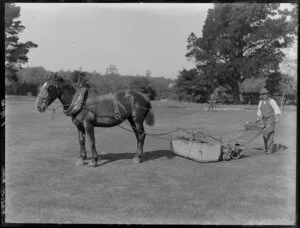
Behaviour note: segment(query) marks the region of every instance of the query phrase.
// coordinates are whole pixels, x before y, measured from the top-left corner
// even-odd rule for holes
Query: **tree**
[[[281,78],[280,85],[282,94],[284,92],[295,93],[297,90],[297,84],[294,77],[292,76],[286,75],[288,74],[283,74]]]
[[[131,79],[130,84],[129,83],[130,88],[135,89],[147,95],[152,100],[154,100],[156,96],[156,92],[152,85],[151,84],[150,80],[146,77],[141,76],[137,76]]]
[[[258,93],[258,95],[260,91],[264,86],[265,88],[266,80],[266,79],[262,77],[260,78],[256,78],[252,77],[244,80],[241,84],[240,88],[241,92],[246,93]]]
[[[266,82],[265,87],[267,88],[271,95],[277,95],[281,93],[281,80],[282,76],[280,72],[276,72],[271,74],[266,78]]]
[[[21,8],[16,6],[11,3],[6,3],[5,6],[5,73],[6,77],[11,81],[17,82],[18,80],[16,73],[23,63],[29,62],[27,56],[29,49],[38,47],[38,45],[30,41],[23,43],[19,41],[18,34],[24,30],[25,26],[22,25],[20,20],[16,19],[20,17],[20,12]]]
[[[207,99],[209,95],[209,91],[211,91],[212,85],[210,80],[204,75],[198,72],[199,71],[195,68],[190,70],[183,69],[183,70],[179,72],[179,75],[175,83],[174,89],[175,89],[178,99],[182,101],[203,102],[207,101]]]
[[[106,70],[106,73],[104,74],[109,75],[114,75],[112,74],[116,75],[120,75],[119,74],[118,70],[116,66],[111,64]]]
[[[276,77],[272,77],[272,78],[266,80],[266,85],[269,86],[271,93],[273,88],[273,97],[277,100],[280,105],[283,101],[283,103],[288,100],[290,102],[295,104],[295,102],[297,95],[297,83],[295,82],[295,78],[286,74],[281,74]],[[284,98],[284,100],[281,99]]]
[[[289,25],[293,31],[295,38],[298,34],[298,3],[292,3],[290,4],[294,7],[290,10],[286,10],[288,9],[282,10],[280,10],[280,13],[289,17],[290,18],[290,22],[291,22]]]
[[[172,92],[172,90],[169,86],[173,81],[172,79],[168,79],[161,77],[152,77],[150,78],[149,78],[151,86],[155,89],[156,93],[156,98],[166,98],[170,96]]]
[[[152,72],[148,69],[147,69],[145,73],[146,78],[147,77],[151,77]]]
[[[218,84],[231,87],[234,103],[240,103],[240,85],[246,78],[257,77],[266,77],[271,73],[279,71],[279,64],[282,60],[285,54],[280,49],[288,47],[292,44],[295,32],[295,24],[288,20],[286,14],[279,10],[279,4],[269,3],[236,3],[234,4],[229,3],[225,4],[215,4],[213,9],[209,9],[203,30],[203,37],[197,38],[194,33],[189,34],[186,57],[191,60],[194,60],[197,69],[209,77],[217,79]]]
[[[78,86],[84,85],[88,87],[90,87],[90,85],[88,77],[87,78],[88,73],[84,71],[83,72],[81,67],[80,66],[79,70],[75,70],[71,73],[70,78],[70,80]]]
[[[18,80],[19,83],[30,83],[34,84],[38,86],[42,84],[51,74],[51,72],[49,72],[42,67],[29,67],[21,69],[17,72]]]

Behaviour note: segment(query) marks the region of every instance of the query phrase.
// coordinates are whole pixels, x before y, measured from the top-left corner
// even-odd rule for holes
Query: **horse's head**
[[[44,112],[53,101],[59,97],[60,97],[61,92],[60,89],[60,84],[62,83],[63,79],[60,77],[55,73],[55,74],[49,77],[44,83],[41,87],[36,101],[36,105],[37,109],[41,112]]]

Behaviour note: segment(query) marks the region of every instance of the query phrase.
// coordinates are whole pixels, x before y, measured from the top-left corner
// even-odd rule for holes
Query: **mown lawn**
[[[296,148],[296,111],[291,110],[283,115],[277,129],[275,139],[282,149],[271,155],[264,155],[260,149],[262,142],[261,138],[254,140],[251,149],[246,150],[242,159],[225,162],[200,163],[171,154],[167,134],[164,139],[153,137],[146,137],[144,162],[137,165],[130,163],[136,148],[136,141],[133,134],[117,127],[96,129],[96,144],[98,151],[106,154],[102,165],[95,168],[74,165],[79,155],[79,147],[76,128],[68,117],[64,116],[61,110],[57,110],[52,121],[50,111],[43,114],[37,112],[34,108],[34,100],[22,101],[17,99],[6,102],[5,166],[6,176],[6,223],[85,223],[132,224],[231,224],[288,225],[295,224]],[[243,129],[244,121],[256,119],[256,109],[246,111],[222,109],[211,112],[193,109],[186,106],[169,107],[165,104],[159,105],[153,101],[156,125],[152,127],[146,127],[148,133],[164,132],[179,127],[190,129],[198,128],[206,131],[213,135],[221,135],[229,138],[234,136],[234,132]],[[129,126],[124,122],[123,127]]]

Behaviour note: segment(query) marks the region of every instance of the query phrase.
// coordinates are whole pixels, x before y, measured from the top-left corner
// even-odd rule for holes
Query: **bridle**
[[[50,94],[53,94],[53,91],[49,91],[49,89],[52,85],[55,89],[56,94],[57,92],[58,97],[60,96],[60,92],[58,88],[58,83],[56,81],[47,86],[47,88],[45,88],[49,94],[51,96],[47,98],[39,95],[37,97],[43,100],[46,100],[47,102],[51,100],[52,99],[53,99],[52,95]]]
[[[54,102],[55,98],[51,95],[53,92],[54,91],[49,91],[49,89],[52,85],[55,89],[56,94],[57,92],[57,97],[60,97],[60,92],[59,90],[57,81],[55,81],[49,85],[45,88],[43,89],[47,90],[47,91],[50,96],[48,98],[38,95],[37,97],[40,99],[44,100],[48,103],[51,103],[52,98]],[[64,107],[64,105],[61,105],[57,107],[52,109],[52,114],[51,121],[54,117],[54,116],[56,109],[61,108],[59,107]],[[48,109],[47,107],[46,109]]]
[[[59,88],[58,83],[58,81],[54,80],[45,87],[43,88],[48,92],[49,96],[50,97],[45,97],[38,95],[37,97],[40,99],[44,100],[48,103],[49,103],[48,105],[57,98],[60,98],[62,94],[62,92]],[[52,115],[52,119],[55,112],[55,110],[61,107],[65,108],[65,106],[69,106],[73,104],[71,103],[69,104],[62,104],[52,110],[53,114]],[[82,81],[79,86],[80,87],[75,88],[76,90],[81,88],[83,83]],[[48,89],[52,87],[54,87],[55,90],[51,90],[51,91]],[[73,87],[75,86],[71,83],[67,83],[73,86]],[[53,95],[53,93],[56,93],[56,95]]]

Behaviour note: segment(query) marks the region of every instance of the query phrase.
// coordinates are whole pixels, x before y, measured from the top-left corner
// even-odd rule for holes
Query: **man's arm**
[[[275,113],[275,121],[279,121],[279,118],[281,114],[280,108],[279,107],[274,99],[271,99],[270,101],[270,105],[271,105]]]
[[[260,100],[258,106],[257,114],[258,118],[257,121],[260,121],[261,113],[261,108],[262,100]]]

